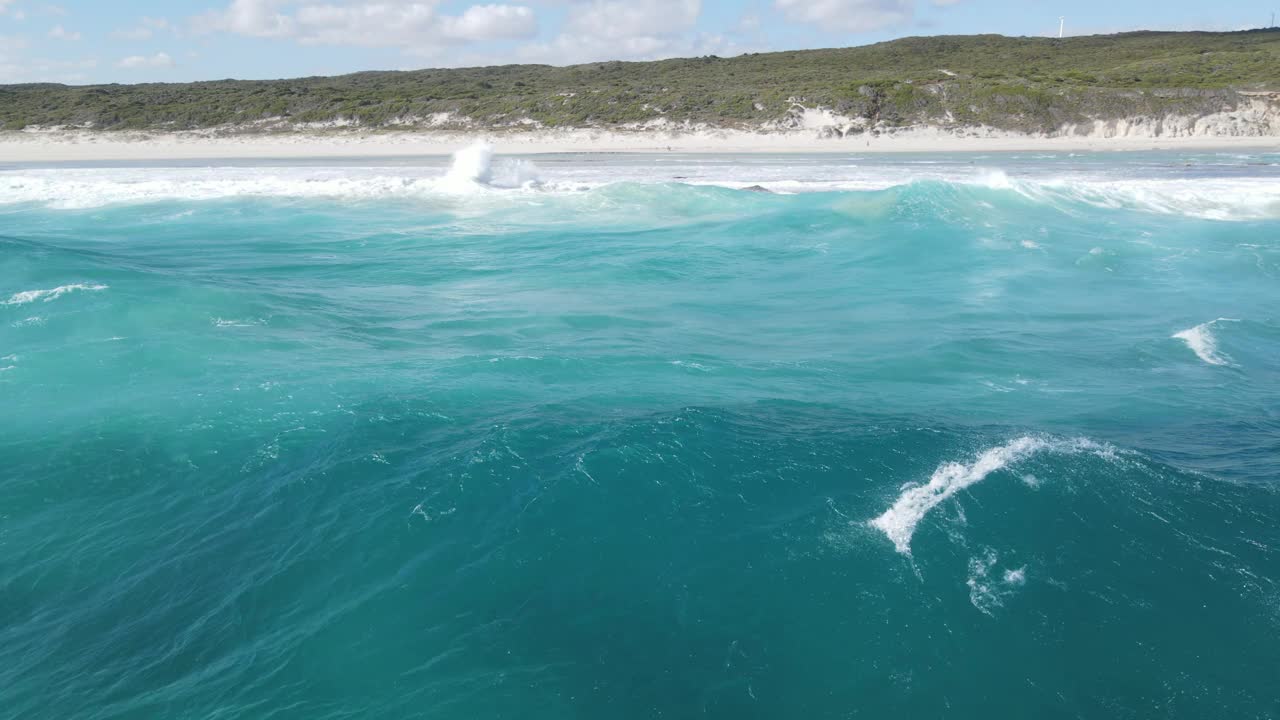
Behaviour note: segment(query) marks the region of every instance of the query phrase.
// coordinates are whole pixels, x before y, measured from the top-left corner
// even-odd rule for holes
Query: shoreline
[[[498,155],[599,153],[824,154],[1009,152],[1123,152],[1173,150],[1196,151],[1280,151],[1280,136],[1101,137],[1093,136],[1045,137],[998,133],[964,136],[937,130],[918,130],[868,137],[820,137],[813,133],[755,133],[732,131],[701,131],[681,133],[659,133],[576,130],[559,132],[313,133],[215,136],[195,133],[110,135],[102,133],[0,133],[0,162],[42,163],[51,162],[234,159],[268,159],[445,156],[480,139],[490,141]]]

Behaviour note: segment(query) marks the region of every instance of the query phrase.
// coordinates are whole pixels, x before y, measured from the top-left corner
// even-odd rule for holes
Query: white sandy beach
[[[759,132],[703,131],[676,133],[650,132],[566,131],[393,133],[384,132],[266,133],[261,134],[48,132],[0,134],[0,162],[159,161],[163,160],[369,157],[446,155],[480,138],[490,140],[499,154],[592,153],[660,153],[664,152],[725,153],[896,153],[1036,151],[1067,152],[1164,150],[1280,150],[1280,136],[1079,136],[1043,137],[990,132],[967,135],[924,129],[876,136],[824,137],[812,132]]]

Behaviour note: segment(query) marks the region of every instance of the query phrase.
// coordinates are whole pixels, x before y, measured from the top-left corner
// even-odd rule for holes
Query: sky
[[[1115,32],[1135,29],[1234,30],[1267,26],[1280,0],[943,0],[57,0],[0,0],[0,83],[40,82],[89,83],[179,82],[231,78],[255,79],[343,74],[348,72],[522,63],[570,64],[611,59],[631,60],[859,45],[914,35],[996,33],[1021,36],[1056,35],[1063,15],[1067,35]]]

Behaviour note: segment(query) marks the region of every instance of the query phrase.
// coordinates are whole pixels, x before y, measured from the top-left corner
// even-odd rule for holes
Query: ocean
[[[449,159],[0,166],[0,717],[17,719],[662,718],[1279,718],[1280,694],[1280,155],[1204,153],[913,155],[552,155],[516,160],[478,144]]]

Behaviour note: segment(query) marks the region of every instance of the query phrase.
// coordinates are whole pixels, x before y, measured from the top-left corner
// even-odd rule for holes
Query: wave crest
[[[1070,454],[1088,452],[1107,455],[1113,452],[1110,448],[1087,439],[1056,440],[1037,436],[1023,436],[1004,444],[984,450],[968,463],[952,461],[940,464],[925,485],[908,485],[889,509],[868,523],[883,532],[894,544],[898,552],[908,556],[911,552],[911,540],[918,525],[931,510],[957,493],[983,480],[993,473],[1043,452]]]
[[[1231,359],[1218,351],[1217,340],[1212,329],[1215,324],[1222,322],[1240,322],[1232,318],[1219,318],[1176,333],[1170,337],[1183,340],[1199,359],[1210,365],[1221,366],[1228,366],[1233,365]]]
[[[93,284],[72,284],[49,289],[22,291],[14,294],[2,304],[11,306],[28,304],[40,300],[44,302],[50,302],[65,294],[77,291],[99,291],[109,289],[107,285]]]

